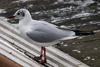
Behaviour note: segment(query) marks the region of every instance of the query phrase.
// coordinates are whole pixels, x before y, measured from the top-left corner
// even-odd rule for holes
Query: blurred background
[[[43,20],[56,25],[70,29],[76,29],[86,31],[98,31],[95,35],[90,35],[92,36],[85,37],[81,39],[76,39],[63,42],[60,44],[54,45],[54,47],[55,47],[66,53],[67,53],[72,56],[79,60],[80,60],[85,63],[91,66],[92,67],[100,67],[100,32],[98,30],[100,30],[100,1],[98,0],[0,0],[0,18],[1,18],[5,21],[11,22],[15,22],[12,24],[17,25],[18,20],[10,19],[6,18],[14,14],[16,10],[23,8],[24,8],[28,9],[31,13],[33,19],[38,20]]]

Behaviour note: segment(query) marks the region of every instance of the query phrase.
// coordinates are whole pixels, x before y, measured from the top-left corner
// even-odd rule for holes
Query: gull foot
[[[42,58],[42,56],[38,56],[33,58],[35,60],[41,60]]]
[[[42,64],[47,62],[45,58],[44,60],[43,60],[38,63]]]

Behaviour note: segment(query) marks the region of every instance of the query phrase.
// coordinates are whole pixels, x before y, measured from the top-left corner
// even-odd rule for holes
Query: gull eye
[[[17,15],[20,15],[20,13],[17,13]]]

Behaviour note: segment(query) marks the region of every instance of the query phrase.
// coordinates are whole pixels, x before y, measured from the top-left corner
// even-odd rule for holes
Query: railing
[[[18,61],[15,60],[15,59],[12,58],[12,60],[18,63],[21,64],[18,62],[19,60],[20,62],[22,61],[25,62],[25,63],[21,63],[23,67],[26,62],[26,65],[30,65],[30,66],[25,66],[25,67],[34,67],[34,64],[38,66],[35,66],[35,67],[39,67],[39,66],[41,67],[41,65],[38,63],[32,60],[31,57],[34,57],[34,54],[36,56],[36,55],[39,55],[39,52],[40,52],[40,47],[37,46],[30,43],[23,39],[22,37],[20,36],[19,31],[17,30],[17,28],[10,24],[11,23],[5,22],[6,21],[0,20],[0,37],[3,38],[6,42],[8,42],[9,44],[16,48],[16,49],[19,49],[17,51],[15,51],[15,53],[13,52],[14,50],[13,50],[10,48],[9,50],[6,51],[6,53],[8,53],[9,54],[9,57],[13,55],[13,57],[16,57],[16,59],[18,59]],[[47,48],[47,63],[44,64],[44,66],[47,66],[47,67],[89,67],[89,66],[70,56],[70,55],[66,54],[61,51],[51,46],[50,47],[46,47]],[[5,51],[5,49],[4,48],[6,47],[8,49],[9,47],[7,47],[6,46],[3,48],[2,47],[0,48],[0,53],[2,53],[3,54],[2,51]],[[18,56],[15,54],[17,52]],[[19,50],[20,52],[17,52]],[[11,54],[9,52],[11,52]],[[9,50],[11,50],[9,51]],[[28,57],[28,56],[30,56]],[[29,60],[27,61],[27,60]],[[3,46],[3,45],[2,45]],[[2,48],[2,49],[1,48]],[[3,50],[2,49],[3,49]],[[1,51],[2,50],[2,51]],[[25,54],[24,53],[25,53]],[[23,55],[24,54],[24,55]],[[30,58],[29,58],[30,57]],[[32,66],[33,65],[33,66]],[[42,65],[43,66],[43,65]]]

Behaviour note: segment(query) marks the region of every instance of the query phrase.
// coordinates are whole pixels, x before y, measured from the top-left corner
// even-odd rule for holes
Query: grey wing
[[[55,34],[51,34],[43,32],[37,31],[33,31],[35,32],[30,32],[26,34],[33,40],[37,42],[43,43],[50,42],[54,41],[55,40],[59,38],[56,36],[53,35]]]
[[[63,30],[61,30],[53,26],[43,25],[40,26],[40,27],[36,29],[29,32],[27,32],[27,35],[33,40],[37,42],[43,43],[50,42],[60,39],[64,37],[66,37],[70,35],[71,35],[72,32],[67,31],[67,32]]]

